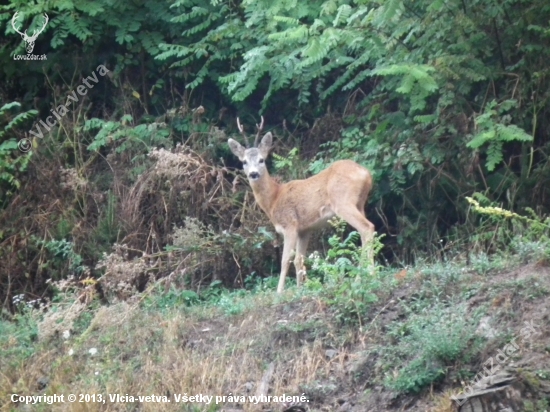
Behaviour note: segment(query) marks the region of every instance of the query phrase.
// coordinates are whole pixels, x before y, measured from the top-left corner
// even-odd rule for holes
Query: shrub
[[[413,308],[404,308],[408,312],[407,320],[395,323],[390,326],[388,333],[393,339],[393,344],[380,347],[383,362],[388,370],[384,383],[388,388],[404,393],[416,393],[445,376],[447,368],[460,360],[465,361],[471,358],[479,348],[479,339],[475,333],[482,312],[468,313],[468,308],[466,304],[457,304],[437,302],[415,313]]]
[[[340,240],[345,227],[345,221],[332,221],[338,232],[328,240],[330,247],[325,258],[321,258],[316,251],[309,257],[313,261],[311,274],[306,286],[309,290],[316,291],[324,290],[329,303],[337,308],[338,316],[343,322],[357,322],[361,325],[362,319],[370,306],[379,299],[375,293],[382,287],[382,280],[375,266],[370,265],[367,261],[365,252],[367,247],[372,247],[375,256],[382,247],[379,236],[375,238],[374,245],[368,245],[364,248],[359,248],[356,244],[360,238],[359,234],[355,231],[351,232],[344,240]]]

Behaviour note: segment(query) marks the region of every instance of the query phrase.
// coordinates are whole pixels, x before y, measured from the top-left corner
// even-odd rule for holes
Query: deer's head
[[[265,161],[268,155],[272,145],[272,135],[270,131],[269,133],[265,134],[258,147],[245,148],[239,143],[233,139],[229,139],[228,143],[232,153],[236,155],[243,164],[243,168],[247,178],[251,181],[257,180],[265,174],[266,168]]]
[[[272,147],[272,133],[270,132],[266,133],[259,144],[258,143],[259,136],[263,126],[263,116],[262,119],[261,124],[257,125],[258,131],[253,146],[245,148],[234,139],[229,139],[228,142],[230,148],[233,154],[236,155],[243,164],[243,168],[246,175],[250,182],[256,181],[266,174],[267,171],[265,162]],[[248,139],[238,119],[236,120],[240,131],[243,136],[248,147]]]

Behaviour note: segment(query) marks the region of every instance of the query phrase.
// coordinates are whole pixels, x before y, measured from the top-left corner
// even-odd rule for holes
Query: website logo
[[[42,26],[39,30],[33,30],[33,34],[29,36],[26,29],[23,33],[16,27],[16,25],[18,18],[19,12],[16,12],[13,16],[11,21],[13,29],[20,34],[23,40],[26,44],[27,55],[14,55],[14,60],[46,60],[46,55],[36,55],[32,54],[34,48],[35,42],[38,36],[45,28],[49,20],[48,15],[44,12],[44,22]]]

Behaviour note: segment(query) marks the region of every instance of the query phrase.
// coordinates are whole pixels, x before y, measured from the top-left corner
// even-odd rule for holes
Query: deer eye
[[[264,163],[264,159],[259,159],[259,163],[262,164]]]

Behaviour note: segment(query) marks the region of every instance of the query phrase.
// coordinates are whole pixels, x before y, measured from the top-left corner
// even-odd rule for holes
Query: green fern
[[[17,137],[21,133],[18,129],[23,127],[31,119],[37,114],[37,110],[31,110],[24,112],[19,112],[21,105],[18,101],[4,104],[0,108],[0,198],[4,203],[21,186],[20,175],[27,169],[32,153],[25,154],[20,152]]]
[[[488,171],[494,171],[497,166],[502,163],[504,156],[504,143],[514,142],[529,143],[533,141],[533,137],[517,126],[512,124],[505,124],[501,123],[504,118],[505,113],[518,104],[515,100],[506,100],[499,104],[494,100],[489,102],[483,114],[479,115],[476,120],[479,132],[470,139],[466,146],[477,151],[486,147],[485,152],[487,156],[486,165]]]

